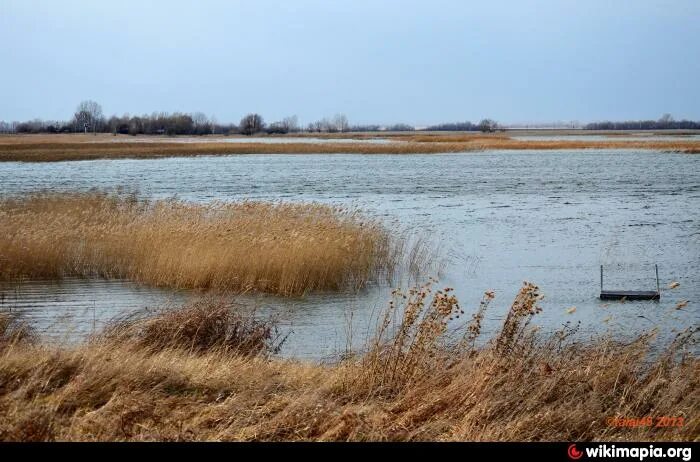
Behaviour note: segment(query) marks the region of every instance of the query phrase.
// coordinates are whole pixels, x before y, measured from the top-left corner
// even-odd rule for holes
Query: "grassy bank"
[[[387,143],[344,143],[340,142],[314,143],[304,142],[304,137],[295,137],[300,141],[293,143],[227,143],[215,136],[208,141],[178,142],[174,139],[137,137],[126,142],[114,142],[107,136],[92,137],[83,135],[44,135],[0,136],[0,161],[15,161],[42,162],[99,159],[181,157],[205,155],[260,154],[354,153],[361,154],[401,154],[470,152],[488,150],[550,150],[573,149],[650,149],[666,151],[695,153],[700,152],[700,141],[690,140],[662,140],[658,141],[616,140],[516,140],[500,134],[488,135],[391,135],[391,139],[401,142]]]
[[[296,295],[315,290],[333,290],[362,287],[367,281],[391,271],[395,263],[395,255],[387,232],[377,223],[351,211],[318,204],[302,204],[253,202],[194,204],[174,200],[146,201],[133,196],[92,193],[48,193],[0,200],[0,279],[33,278],[55,279],[68,276],[124,278],[157,286],[176,288],[210,288],[237,292],[260,291],[283,295]]]
[[[689,336],[681,335],[668,351],[649,357],[647,334],[628,344],[606,339],[583,344],[572,342],[566,329],[551,336],[539,335],[527,326],[538,311],[538,288],[526,283],[518,295],[499,333],[487,343],[480,341],[480,325],[493,295],[487,293],[479,310],[457,335],[446,330],[449,319],[462,315],[459,305],[449,290],[434,292],[428,286],[397,294],[367,351],[332,365],[323,365],[273,359],[274,339],[272,326],[236,315],[224,303],[210,300],[151,317],[118,322],[85,345],[63,348],[41,345],[17,319],[0,322],[0,440],[576,440],[694,440],[700,430],[698,417],[700,360],[682,353]],[[684,417],[682,427],[632,427],[615,425],[613,418]]]

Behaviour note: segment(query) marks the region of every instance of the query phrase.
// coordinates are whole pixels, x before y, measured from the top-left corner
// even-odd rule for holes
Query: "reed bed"
[[[277,359],[267,347],[251,350],[229,347],[226,331],[248,332],[259,346],[260,330],[234,327],[252,324],[232,317],[216,303],[209,309],[186,307],[169,315],[136,321],[127,327],[112,328],[83,345],[64,348],[40,344],[30,336],[0,343],[0,440],[102,440],[171,441],[194,440],[293,440],[336,441],[487,440],[491,441],[694,440],[699,436],[700,360],[687,352],[693,332],[684,332],[668,349],[650,354],[651,333],[625,343],[603,338],[583,343],[574,342],[571,328],[549,335],[536,333],[530,324],[538,312],[539,288],[526,282],[511,307],[500,331],[489,340],[481,339],[481,321],[493,302],[494,293],[486,293],[480,307],[467,319],[450,289],[435,291],[428,285],[394,293],[393,301],[364,353],[327,365]],[[650,416],[683,417],[682,426],[621,426],[614,422]],[[461,330],[452,327],[464,319]]]
[[[288,296],[317,291],[361,288],[369,281],[391,276],[399,254],[387,232],[379,223],[361,216],[357,211],[310,203],[220,202],[196,204],[173,200],[146,201],[135,195],[90,193],[44,193],[0,201],[0,281],[24,278],[54,279],[72,276],[85,277],[123,278],[156,286],[175,288],[213,289],[236,292],[258,291]]]
[[[511,139],[508,135],[501,133],[486,134],[478,133],[463,133],[451,134],[429,133],[427,134],[398,135],[391,138],[408,142],[431,143],[450,143],[473,142],[479,141],[482,142],[488,142],[496,140],[507,140]]]
[[[393,135],[388,138],[402,142],[388,143],[339,143],[305,143],[301,136],[298,143],[230,143],[213,141],[188,143],[169,141],[165,138],[149,139],[140,139],[130,142],[108,142],[105,137],[46,135],[6,136],[0,137],[0,161],[50,162],[57,161],[134,158],[187,157],[204,155],[265,154],[327,154],[346,153],[369,154],[406,154],[461,153],[489,150],[648,149],[675,152],[697,153],[700,148],[700,140],[661,140],[655,141],[631,140],[516,140],[500,134],[488,135]]]
[[[258,319],[254,316],[255,312],[224,297],[210,294],[176,309],[169,307],[162,307],[154,311],[146,309],[118,317],[111,321],[96,340],[106,340],[110,343],[119,344],[128,344],[139,350],[157,352],[166,349],[178,349],[194,353],[213,351],[248,356],[276,354],[286,338],[280,335],[272,319]],[[15,328],[13,332],[25,332],[21,323],[17,321],[15,316],[14,322]],[[20,341],[25,339],[7,332],[8,341]]]

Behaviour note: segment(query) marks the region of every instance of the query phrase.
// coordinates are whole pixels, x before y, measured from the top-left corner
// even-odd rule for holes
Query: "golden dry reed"
[[[38,135],[0,136],[0,162],[11,161],[44,162],[78,160],[133,158],[187,157],[201,155],[268,154],[324,154],[347,153],[370,154],[415,154],[471,152],[489,150],[550,150],[573,149],[649,149],[674,152],[696,153],[700,151],[700,140],[516,140],[500,134],[485,135],[475,134],[430,134],[414,135],[388,135],[387,138],[397,142],[387,143],[357,143],[348,138],[348,142],[306,143],[303,136],[295,137],[299,143],[227,143],[220,137],[204,138],[204,141],[180,142],[175,139],[142,137],[128,138],[129,142],[115,142],[105,135],[94,137],[82,135]],[[363,138],[358,134],[352,138]]]
[[[360,288],[368,281],[392,273],[396,253],[386,230],[377,222],[364,218],[355,211],[318,204],[248,202],[195,204],[174,200],[146,201],[131,195],[95,193],[46,193],[0,200],[0,279],[83,277],[123,278],[162,287],[216,289],[236,292],[259,291],[283,295],[300,295],[309,291]]]
[[[536,334],[529,323],[537,313],[538,287],[525,283],[500,330],[489,341],[480,340],[481,322],[494,295],[487,292],[481,306],[456,335],[449,326],[465,317],[451,290],[433,291],[429,285],[394,294],[394,301],[365,353],[327,365],[277,359],[271,354],[268,327],[228,313],[223,305],[212,300],[130,323],[120,323],[83,345],[60,347],[41,344],[35,337],[8,332],[0,343],[0,440],[101,440],[262,440],[365,441],[456,440],[506,441],[695,440],[700,429],[700,360],[686,351],[692,336],[686,331],[667,349],[650,353],[651,334],[624,343],[605,338],[584,343],[572,340],[570,328],[550,335]],[[659,427],[618,423],[648,417],[681,417],[682,425]]]

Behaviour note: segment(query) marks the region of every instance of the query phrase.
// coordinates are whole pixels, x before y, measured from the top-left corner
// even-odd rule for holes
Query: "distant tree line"
[[[433,131],[474,131],[479,130],[477,126],[468,121],[463,122],[458,122],[444,123],[433,125],[426,127],[426,130]]]
[[[35,119],[31,121],[20,122],[16,121],[10,122],[0,121],[0,133],[6,134],[17,133],[48,133],[71,132],[73,131],[72,127],[65,122],[59,121],[52,121]]]
[[[70,121],[44,120],[38,119],[22,122],[8,122],[0,121],[0,133],[106,133],[130,135],[189,135],[234,134],[252,135],[260,133],[281,134],[302,132],[317,133],[369,132],[390,131],[416,131],[414,126],[402,123],[387,126],[375,125],[351,125],[344,114],[337,114],[331,117],[325,117],[302,127],[295,115],[267,124],[261,114],[253,113],[243,116],[238,125],[231,123],[223,124],[201,112],[187,113],[176,113],[155,112],[149,115],[133,116],[129,115],[104,117],[101,105],[93,101],[88,100],[80,103]],[[700,122],[686,120],[676,121],[670,114],[666,114],[658,120],[620,121],[603,121],[586,124],[583,128],[590,130],[655,130],[678,129],[700,129]],[[469,121],[445,123],[428,126],[423,130],[434,131],[471,131],[492,132],[505,129],[494,120],[486,118],[475,124]]]
[[[0,133],[105,133],[139,135],[190,135],[225,134],[236,130],[236,126],[231,124],[219,124],[214,118],[210,118],[201,112],[189,113],[175,113],[155,112],[150,115],[134,116],[129,115],[105,117],[99,104],[93,101],[83,101],[78,106],[71,120],[67,121],[52,121],[36,119],[31,121],[21,122],[0,122]]]
[[[295,115],[267,124],[261,115],[253,113],[247,115],[237,124],[222,124],[200,112],[190,113],[177,113],[155,112],[149,115],[133,116],[129,115],[105,117],[99,104],[90,100],[79,103],[71,120],[67,121],[53,121],[37,119],[24,122],[8,122],[0,121],[0,133],[106,133],[130,135],[188,135],[233,134],[253,135],[258,133],[279,134],[293,133],[303,131]],[[307,132],[346,132],[351,130],[347,117],[341,113],[331,118],[324,118],[308,125]]]
[[[346,132],[351,131],[347,117],[343,114],[338,114],[331,118],[325,117],[315,122],[309,123],[306,132],[331,133]]]
[[[429,126],[425,130],[432,131],[470,131],[493,132],[502,128],[495,120],[486,118],[481,120],[478,124],[474,124],[468,121],[463,122],[445,123]]]
[[[656,130],[679,129],[700,129],[700,121],[681,120],[677,121],[669,114],[664,114],[659,120],[616,121],[608,121],[596,122],[587,124],[584,128],[590,130]]]
[[[305,128],[301,127],[296,116],[292,116],[267,124],[261,114],[251,113],[243,117],[238,124],[220,124],[200,112],[190,113],[175,113],[155,112],[150,115],[134,116],[129,115],[105,117],[99,104],[89,100],[80,103],[70,121],[44,121],[38,119],[26,122],[0,122],[0,133],[69,133],[73,132],[127,134],[132,135],[197,135],[220,134],[241,134],[250,136],[258,133],[283,134],[300,132],[317,133],[369,132],[390,131],[414,131],[416,127],[406,124],[396,124],[388,126],[372,125],[350,125],[347,117],[341,113],[309,123]],[[496,121],[489,119],[484,119],[476,125],[469,122],[445,123],[427,127],[427,130],[440,131],[472,131],[493,132],[500,128]]]
[[[102,123],[98,123],[98,130],[107,133],[137,135],[143,134],[150,135],[205,135],[215,133],[226,133],[230,127],[220,125],[202,113],[176,113],[170,114],[162,112],[149,115],[137,116],[126,115],[119,117],[114,115]]]

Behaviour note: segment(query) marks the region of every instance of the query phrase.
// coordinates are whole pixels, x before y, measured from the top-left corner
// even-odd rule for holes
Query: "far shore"
[[[472,132],[370,132],[348,133],[310,133],[279,135],[254,135],[250,142],[229,142],[234,138],[247,139],[241,135],[169,136],[85,134],[0,135],[0,162],[16,161],[43,162],[99,159],[181,157],[204,155],[263,154],[408,154],[463,153],[491,150],[567,150],[590,149],[646,149],[670,152],[700,153],[700,139],[678,139],[685,136],[698,135],[693,131],[613,131],[607,132],[584,130],[510,130],[505,132],[488,133]],[[531,136],[546,136],[557,135],[560,139],[544,140],[540,138],[522,139]],[[381,143],[359,142],[374,139],[383,139],[389,141]],[[589,140],[580,137],[589,135],[597,136]],[[561,139],[569,135],[576,135],[575,139]],[[254,140],[265,137],[265,143]],[[323,143],[319,138],[330,140]],[[600,139],[601,135],[610,139]]]

